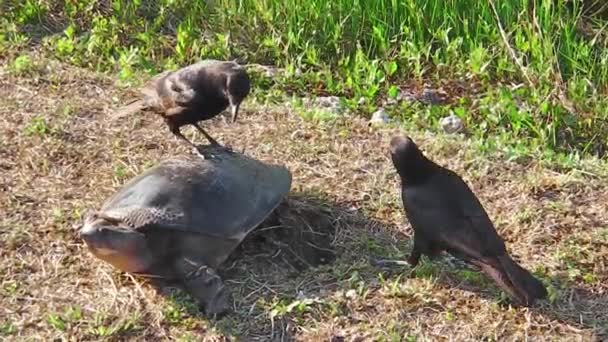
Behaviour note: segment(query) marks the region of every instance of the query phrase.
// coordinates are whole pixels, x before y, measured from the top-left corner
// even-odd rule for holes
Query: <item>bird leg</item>
[[[178,126],[169,123],[169,126],[171,131],[174,135],[175,136],[192,147],[195,153],[202,157],[203,159],[207,158],[201,152],[198,147],[184,136],[181,132]]]
[[[423,239],[420,235],[414,233],[414,237],[413,246],[411,253],[407,260],[410,265],[411,265],[412,269],[418,265],[422,252],[428,250],[428,242]]]
[[[196,123],[191,124],[196,127],[205,137],[213,146],[220,147],[221,145],[214,139],[201,127]]]
[[[414,246],[414,247],[407,260],[407,261],[411,266],[411,268],[415,268],[418,264],[421,256],[421,252]]]
[[[170,125],[170,131],[178,138],[182,141],[186,142],[189,145],[196,148],[196,145],[186,138],[181,132],[178,126],[174,125]]]
[[[407,262],[411,265],[411,269],[409,273],[408,278],[415,278],[416,274],[415,270],[419,262],[421,256],[421,252],[418,250],[416,246],[415,245],[410,255],[407,259]]]
[[[414,239],[412,251],[407,259],[408,262],[411,266],[411,270],[409,276],[411,278],[415,277],[415,269],[418,265],[422,254],[430,255],[434,253],[434,249],[432,244],[428,240],[424,239],[421,235],[414,233]]]
[[[225,146],[221,145],[207,133],[196,123],[192,124],[210,141],[211,145],[217,148],[222,148],[225,150],[229,152],[233,152],[232,148],[228,146]]]
[[[418,264],[422,254],[421,249],[421,243],[425,243],[415,236],[414,239],[414,245],[412,250],[407,260],[407,264],[409,264],[411,269],[408,276],[410,278],[415,278],[415,269]],[[392,265],[405,266],[406,262],[399,260],[389,260],[382,259],[378,260],[373,260],[372,264],[376,266],[383,266]]]

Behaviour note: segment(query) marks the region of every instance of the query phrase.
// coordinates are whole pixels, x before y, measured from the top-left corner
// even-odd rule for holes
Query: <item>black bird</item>
[[[445,251],[472,264],[477,266],[522,305],[532,305],[536,299],[542,299],[548,294],[542,283],[526,270],[517,264],[508,254],[504,242],[497,233],[494,226],[480,202],[465,182],[454,172],[437,164],[425,157],[410,137],[394,136],[390,143],[390,151],[393,164],[401,179],[403,204],[406,215],[414,230],[414,247],[407,261],[415,268],[422,254],[433,257]]]
[[[232,123],[236,122],[240,104],[250,92],[250,79],[244,67],[233,61],[205,60],[174,71],[166,71],[153,77],[141,90],[143,97],[124,107],[115,115],[113,119],[144,110],[151,111],[161,116],[173,134],[177,137],[196,148],[194,144],[182,135],[180,127],[190,124],[197,128],[207,139],[213,145],[220,146],[197,122],[210,119],[223,112],[229,105],[231,107]]]

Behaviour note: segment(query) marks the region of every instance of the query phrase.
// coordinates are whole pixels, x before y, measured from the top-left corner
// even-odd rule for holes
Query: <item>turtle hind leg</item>
[[[213,268],[200,264],[196,264],[182,257],[177,266],[179,272],[183,275],[182,282],[185,291],[195,299],[201,312],[207,316],[218,318],[223,316],[230,311],[232,299],[230,293],[226,288],[221,278]]]

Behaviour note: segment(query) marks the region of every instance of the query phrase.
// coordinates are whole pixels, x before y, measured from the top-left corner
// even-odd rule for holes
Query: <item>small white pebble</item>
[[[387,112],[384,108],[380,108],[380,109],[373,113],[371,118],[369,121],[370,124],[375,125],[382,125],[386,124],[390,122],[390,118]]]
[[[412,101],[412,102],[416,100],[416,96],[412,93],[412,91],[405,89],[407,90],[403,90],[399,91],[398,96],[397,94],[396,100],[397,102],[406,101]]]
[[[329,96],[325,97],[319,97],[316,99],[316,103],[318,106],[325,107],[336,107],[340,105],[340,99],[336,96]]]
[[[274,78],[278,76],[279,75],[279,71],[278,68],[270,66],[266,66],[263,68],[264,74],[264,76],[268,78]]]
[[[452,114],[452,115],[445,117],[440,120],[440,124],[445,133],[450,134],[459,133],[463,131],[464,129],[464,124],[462,120],[457,116]]]
[[[296,130],[294,131],[293,131],[291,135],[290,136],[290,137],[292,140],[303,137],[303,132],[300,130]]]
[[[320,110],[328,112],[334,115],[338,115],[343,113],[344,109],[340,102],[340,98],[336,96],[328,96],[326,97],[317,97],[314,101],[314,107]],[[306,105],[310,103],[309,101],[302,101]]]

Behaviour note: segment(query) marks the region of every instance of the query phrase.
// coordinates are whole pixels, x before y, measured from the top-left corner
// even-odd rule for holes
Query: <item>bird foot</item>
[[[396,266],[400,267],[404,266],[408,266],[410,265],[406,262],[402,260],[381,259],[372,259],[371,261],[372,265],[379,267],[385,267]]]
[[[371,262],[372,265],[378,267],[382,267],[386,268],[393,267],[397,267],[410,266],[410,271],[407,274],[407,278],[415,278],[416,276],[415,266],[411,266],[412,265],[408,262],[402,260],[380,259],[372,259]]]
[[[223,149],[229,152],[233,152],[233,150],[231,146],[229,145],[219,145],[218,147]]]
[[[207,145],[193,146],[192,151],[199,156],[204,159],[209,159],[213,157],[214,151],[222,151],[229,154],[233,154],[236,153],[231,146],[216,144]],[[213,148],[210,151],[209,147]]]
[[[209,156],[202,152],[200,148],[198,146],[194,146],[193,148],[192,146],[192,152],[202,158],[203,160],[208,159],[209,159]]]
[[[415,268],[418,264],[420,260],[420,256],[422,256],[418,253],[412,253],[408,256],[407,261],[407,263],[409,263],[411,267],[411,268]]]
[[[234,154],[235,152],[233,148],[229,145],[212,144],[213,148],[221,150],[230,154]]]

